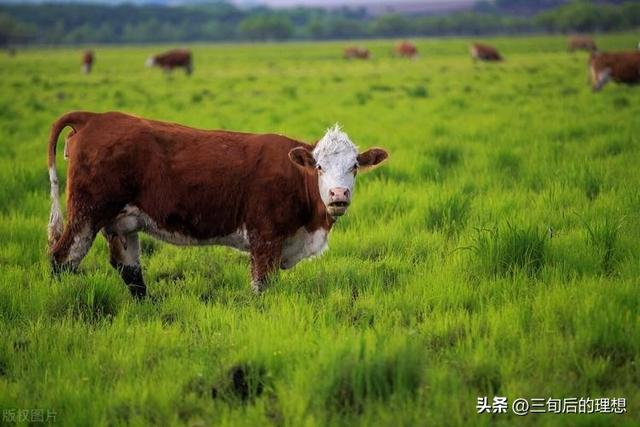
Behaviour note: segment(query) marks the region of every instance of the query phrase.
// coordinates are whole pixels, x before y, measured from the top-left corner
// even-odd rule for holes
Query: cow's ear
[[[378,148],[372,148],[358,155],[357,158],[358,165],[360,170],[364,170],[378,165],[388,158],[388,153],[384,149]]]
[[[311,152],[309,152],[306,148],[302,147],[297,147],[289,151],[289,157],[292,162],[297,165],[304,168],[315,168],[316,162]]]

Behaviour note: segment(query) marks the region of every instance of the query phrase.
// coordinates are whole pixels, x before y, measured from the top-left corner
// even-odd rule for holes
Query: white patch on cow
[[[288,269],[294,266],[303,259],[320,255],[327,249],[328,245],[327,239],[328,235],[327,230],[321,228],[313,232],[308,232],[303,226],[297,230],[295,234],[284,241],[281,259],[281,268]]]
[[[471,46],[469,50],[470,50],[470,54],[475,61],[477,59],[479,55],[478,54],[478,50],[476,46]]]
[[[140,265],[140,248],[139,239],[136,233],[131,233],[126,236],[126,248],[122,248],[120,252],[120,261],[123,265],[132,266],[136,266]]]
[[[133,205],[127,205],[112,224],[105,228],[106,233],[119,236],[123,236],[136,231],[143,231],[165,242],[180,246],[213,245],[219,245],[231,247],[243,251],[249,251],[249,242],[248,233],[245,226],[228,235],[206,239],[198,239],[177,232],[173,232],[160,228],[156,222],[145,212]]]
[[[81,69],[82,73],[87,74],[89,73],[90,69],[90,65],[85,63],[85,64],[82,65]]]
[[[76,233],[73,238],[73,241],[70,247],[67,262],[71,264],[73,267],[77,267],[89,250],[93,241],[93,234],[90,225],[86,222],[81,230]]]
[[[133,205],[127,205],[118,216],[114,222],[105,227],[105,233],[126,240],[127,246],[123,254],[127,258],[121,261],[126,265],[136,265],[138,261],[137,254],[139,250],[137,239],[130,239],[134,232],[143,231],[154,237],[171,244],[182,246],[207,245],[221,245],[237,249],[245,252],[250,250],[248,232],[245,226],[228,235],[206,239],[197,239],[180,233],[167,231],[159,227],[155,221],[145,212]],[[294,266],[303,259],[318,256],[328,248],[328,231],[323,228],[310,232],[301,226],[293,236],[286,238],[283,244],[281,259],[281,268],[288,269]]]
[[[328,206],[330,202],[330,190],[334,188],[347,188],[352,194],[355,181],[354,167],[357,163],[357,159],[358,153],[357,148],[351,141],[346,133],[341,130],[340,126],[337,124],[333,127],[328,129],[326,133],[320,141],[315,146],[312,153],[317,165],[320,167],[319,178],[319,188],[321,197],[324,204]]]
[[[147,67],[151,67],[155,65],[155,58],[152,56],[151,56],[146,60],[145,65]]]
[[[262,293],[265,289],[265,282],[260,280],[252,279],[251,282],[251,286],[254,293],[258,295]]]
[[[59,197],[59,190],[57,174],[55,166],[51,166],[49,169],[50,188],[51,206],[50,217],[48,227],[49,244],[51,245],[56,242],[62,234],[63,230],[63,217]]]
[[[603,70],[596,73],[596,84],[595,89],[599,90],[606,85],[610,78],[611,68],[607,68]]]

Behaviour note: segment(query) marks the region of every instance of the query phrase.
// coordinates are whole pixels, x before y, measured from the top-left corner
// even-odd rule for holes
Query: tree
[[[413,29],[411,21],[407,18],[398,14],[390,14],[388,15],[384,15],[376,19],[371,25],[371,33],[381,36],[394,37],[407,35],[411,33]]]
[[[287,16],[276,14],[264,15],[250,16],[239,23],[239,31],[241,36],[253,40],[283,40],[289,38],[293,31],[293,25]]]
[[[0,4],[0,45],[32,41],[40,43],[149,42],[176,42],[196,40],[280,40],[292,38],[330,39],[360,37],[403,37],[415,35],[483,34],[540,31],[585,32],[633,29],[640,27],[640,1],[608,1],[607,5],[598,0],[480,0],[472,10],[441,15],[421,16],[394,14],[372,17],[362,8],[345,7],[336,9],[307,8],[303,7],[274,10],[264,6],[244,9],[222,0],[211,3],[179,6],[162,6],[158,4],[139,5],[135,2],[113,6],[98,4],[59,3],[51,4],[44,3]]]
[[[5,47],[13,43],[19,43],[27,41],[33,36],[33,28],[26,24],[17,20],[5,13],[0,13],[0,47]]]

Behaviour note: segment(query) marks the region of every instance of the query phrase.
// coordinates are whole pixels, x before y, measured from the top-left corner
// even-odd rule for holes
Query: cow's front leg
[[[267,240],[257,239],[251,245],[251,270],[252,280],[251,282],[253,291],[257,294],[262,293],[266,288],[272,275],[278,270],[280,263],[282,248],[282,240]]]
[[[143,278],[140,262],[140,246],[137,233],[133,232],[125,236],[110,235],[105,232],[109,248],[111,265],[117,270],[134,298],[141,299],[147,295],[146,288]]]

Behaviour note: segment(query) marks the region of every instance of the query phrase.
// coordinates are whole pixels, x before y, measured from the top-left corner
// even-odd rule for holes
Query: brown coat
[[[410,58],[417,56],[418,51],[416,46],[414,44],[407,41],[404,41],[399,43],[395,46],[394,51],[396,55],[405,57]]]
[[[191,50],[185,49],[174,49],[151,57],[148,61],[148,65],[153,66],[157,66],[167,71],[171,71],[176,68],[184,68],[187,74],[191,74],[193,70],[193,63]]]
[[[475,43],[470,46],[470,53],[473,60],[492,61],[502,61],[502,58],[498,51],[493,46],[477,43]]]
[[[568,45],[568,49],[571,53],[577,50],[585,50],[591,52],[597,51],[597,47],[595,41],[591,37],[585,36],[573,36],[569,38]]]
[[[94,62],[94,55],[93,51],[89,50],[88,50],[84,52],[82,59],[82,71],[86,74],[90,73],[92,69],[92,66]]]
[[[367,48],[355,46],[351,46],[344,49],[344,59],[369,59],[370,53]]]
[[[626,51],[622,52],[606,52],[594,53],[590,56],[589,65],[592,86],[593,90],[598,91],[611,79],[617,83],[632,84],[636,84],[640,83],[640,51]]]

